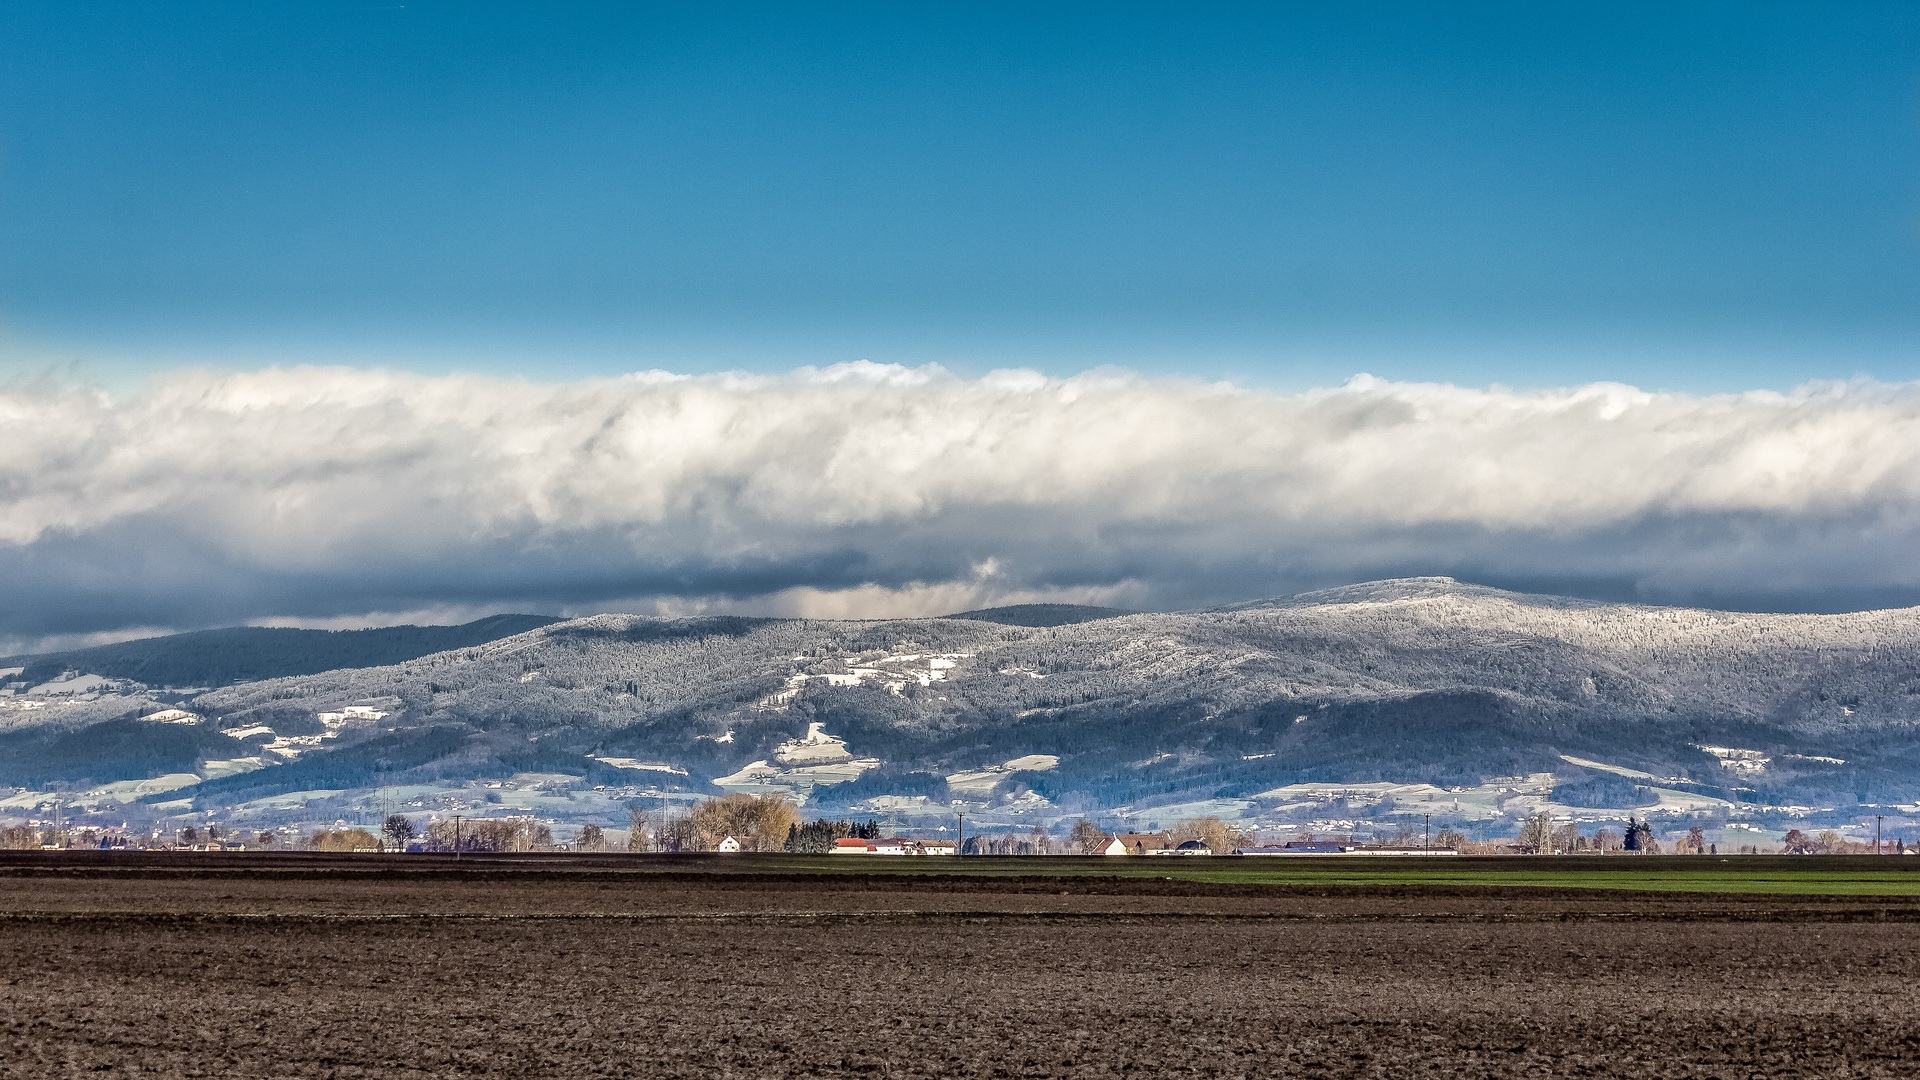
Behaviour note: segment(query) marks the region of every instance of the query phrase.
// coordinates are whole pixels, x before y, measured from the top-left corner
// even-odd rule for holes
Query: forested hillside
[[[970,611],[949,615],[944,618],[981,621],[1032,627],[1047,627],[1075,624],[1136,613],[1122,609],[1082,605],[1056,604],[1025,604]]]
[[[1903,789],[1920,771],[1910,749],[1920,702],[1920,622],[1911,610],[1836,616],[1743,615],[1567,601],[1424,580],[1381,583],[1204,613],[1129,614],[1042,627],[958,619],[840,622],[727,618],[672,620],[603,615],[391,666],[232,686],[197,702],[224,727],[285,724],[359,700],[391,700],[396,730],[386,759],[393,768],[426,768],[434,748],[405,749],[404,732],[464,733],[464,760],[582,770],[590,756],[657,760],[687,769],[694,779],[728,775],[821,723],[858,755],[886,763],[860,787],[920,791],[930,777],[1030,754],[1059,756],[1059,768],[1027,782],[1053,796],[1080,790],[1108,800],[1174,785],[1233,794],[1299,780],[1414,780],[1467,784],[1487,775],[1563,769],[1565,753],[1722,783],[1721,768],[1695,744],[1754,747],[1780,759],[1769,773],[1743,781],[1748,789]],[[953,655],[937,680],[913,675],[935,655]],[[1794,766],[1792,755],[1846,760]]]
[[[867,621],[595,616],[371,666],[343,668],[222,686],[188,703],[216,730],[246,732],[274,766],[201,784],[200,797],[242,798],[269,792],[536,771],[575,774],[599,784],[678,776],[694,791],[786,784],[829,805],[882,794],[947,799],[950,777],[967,773],[983,798],[1037,797],[1052,805],[1117,805],[1172,792],[1235,797],[1300,781],[1475,783],[1488,776],[1555,771],[1595,793],[1644,790],[1595,780],[1562,755],[1599,760],[1739,801],[1775,803],[1822,798],[1912,799],[1920,790],[1914,734],[1920,711],[1920,611],[1831,615],[1757,615],[1644,607],[1511,594],[1436,578],[1376,583],[1198,613],[935,619]],[[1701,746],[1740,748],[1765,764],[1734,772]],[[1026,758],[1049,764],[1008,770],[1000,763]],[[355,704],[381,716],[340,719]],[[63,748],[58,774],[75,775]]]
[[[69,669],[146,683],[151,686],[208,687],[337,669],[390,665],[444,650],[481,644],[561,621],[549,616],[501,614],[458,626],[406,626],[361,630],[335,631],[255,627],[236,627],[163,636],[77,650],[0,659],[0,668],[24,667],[17,679],[39,684]]]

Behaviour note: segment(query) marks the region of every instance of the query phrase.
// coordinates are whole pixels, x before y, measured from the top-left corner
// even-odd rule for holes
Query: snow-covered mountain
[[[1061,813],[1261,797],[1294,785],[1426,785],[1433,790],[1479,787],[1488,777],[1536,777],[1566,806],[1642,805],[1662,791],[1732,807],[1912,802],[1920,791],[1920,609],[1829,615],[1742,614],[1523,595],[1431,577],[1376,582],[1199,612],[1155,614],[1023,609],[936,619],[857,621],[597,615],[393,663],[244,682],[149,706],[127,696],[117,718],[99,697],[81,706],[8,699],[0,780],[29,788],[186,778],[158,801],[199,808],[268,802],[299,792],[352,790],[382,783],[424,790],[521,775],[626,798],[782,790],[822,808],[946,814],[955,805]],[[169,703],[202,722],[164,724],[131,717]]]

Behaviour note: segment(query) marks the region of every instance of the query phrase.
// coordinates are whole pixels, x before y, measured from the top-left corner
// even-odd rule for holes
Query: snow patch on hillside
[[[1652,781],[1662,779],[1653,774],[1645,771],[1600,762],[1565,754],[1558,755],[1563,760],[1581,767],[1610,773],[1628,778]]]
[[[785,688],[756,702],[754,708],[763,711],[780,711],[786,709],[808,683],[817,680],[831,687],[876,686],[901,695],[911,682],[925,688],[948,678],[949,672],[973,653],[952,653],[884,652],[877,656],[870,654],[840,654],[819,661],[803,655],[790,660],[823,669],[787,676]]]
[[[256,771],[276,764],[259,755],[223,760],[206,760],[203,765],[205,778],[211,780]]]
[[[843,760],[851,757],[844,740],[824,732],[823,722],[812,722],[806,735],[798,739],[790,740],[777,746],[774,751],[774,759],[784,764],[816,764]]]
[[[785,794],[804,801],[815,788],[853,781],[869,770],[884,764],[877,758],[852,758],[843,739],[825,732],[822,723],[813,722],[805,736],[787,741],[775,748],[773,760],[763,759],[752,762],[732,774],[714,779],[713,784],[730,793],[765,794]]]
[[[1000,783],[1015,772],[1032,771],[1051,771],[1058,767],[1059,757],[1051,755],[1028,755],[1009,760],[999,765],[950,774],[946,778],[950,791],[959,794],[981,796],[989,794]]]
[[[628,757],[594,757],[589,755],[592,759],[613,767],[626,770],[659,772],[682,776],[688,775],[686,770],[669,764],[644,761]]]
[[[1743,775],[1762,775],[1772,759],[1757,750],[1699,744],[1695,744],[1696,748],[1717,758],[1724,769]]]

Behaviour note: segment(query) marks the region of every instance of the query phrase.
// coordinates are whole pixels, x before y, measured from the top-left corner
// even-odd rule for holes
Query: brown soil
[[[1920,963],[1920,915],[1910,903],[1500,890],[1280,890],[1241,886],[1170,890],[1162,883],[745,874],[468,871],[371,875],[321,867],[127,866],[111,872],[46,862],[0,870],[0,1076],[43,1078],[86,1074],[279,1077],[628,1076],[1461,1076],[1806,1077],[1910,1075],[1920,1054],[1920,1017],[1906,1002]]]

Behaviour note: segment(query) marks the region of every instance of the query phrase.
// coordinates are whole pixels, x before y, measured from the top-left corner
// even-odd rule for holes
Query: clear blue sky
[[[1105,363],[1283,389],[1335,382],[1360,369],[1387,377],[1530,386],[1610,379],[1691,391],[1779,387],[1822,376],[1920,377],[1920,4],[756,6],[455,5],[455,3],[0,5],[0,375],[47,369],[110,381],[195,363],[237,367],[310,360],[569,378],[644,368],[785,370],[801,363],[938,361],[965,373],[1018,364],[1062,374]]]

